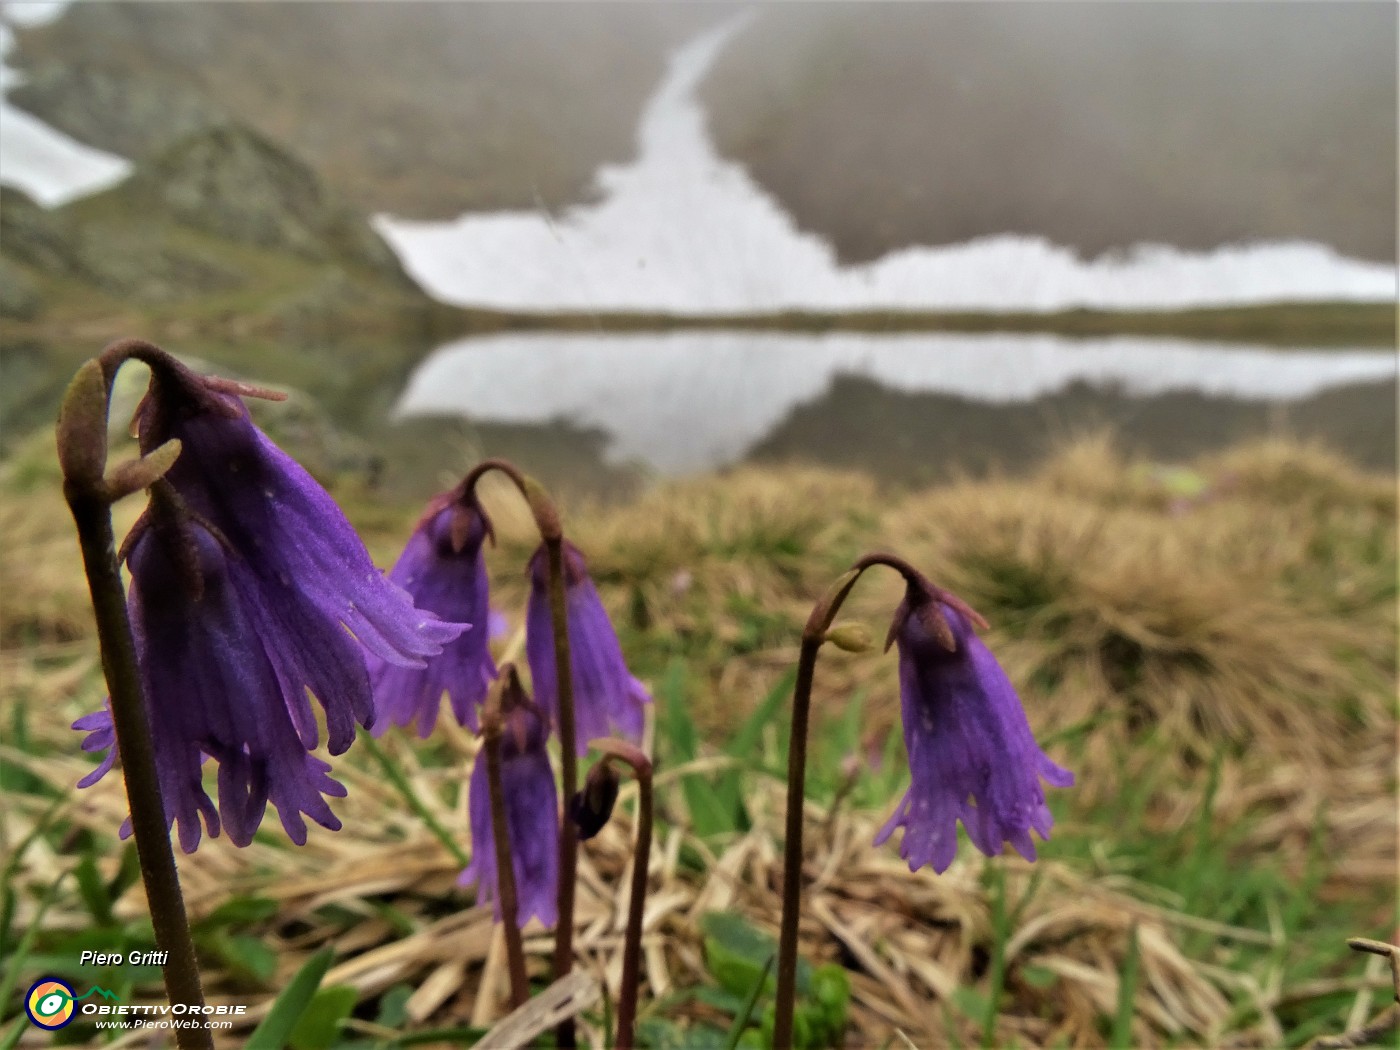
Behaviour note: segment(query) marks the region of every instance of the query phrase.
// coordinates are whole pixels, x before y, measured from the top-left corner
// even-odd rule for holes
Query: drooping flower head
[[[1074,775],[1050,760],[1040,749],[1032,735],[1016,691],[995,658],[975,633],[974,625],[986,625],[962,600],[921,578],[909,580],[905,598],[896,613],[888,638],[898,644],[903,725],[911,772],[911,786],[874,841],[878,846],[898,827],[905,828],[900,851],[913,871],[929,863],[940,874],[951,865],[957,846],[957,822],[961,820],[975,846],[987,856],[998,855],[1006,841],[1030,861],[1037,856],[1030,829],[1047,839],[1053,823],[1040,780],[1061,788],[1074,784]]]
[[[639,741],[643,730],[643,706],[652,699],[643,685],[628,671],[617,636],[587,571],[583,556],[571,543],[563,542],[563,555],[567,620],[573,688],[577,754],[586,754],[589,740],[616,735]],[[533,554],[528,568],[531,584],[526,623],[526,654],[539,704],[558,722],[558,688],[550,601],[548,555],[543,545]]]
[[[160,351],[143,355],[152,367],[152,386],[138,414],[138,436],[144,453],[175,437],[183,443],[177,461],[152,491],[152,505],[122,547],[133,577],[128,602],[168,823],[178,821],[181,847],[191,852],[200,841],[200,814],[212,836],[224,826],[238,845],[248,844],[271,801],[293,841],[305,842],[304,814],[329,828],[340,826],[321,796],[345,794],[310,751],[320,740],[308,690],[324,708],[329,751],[339,755],[353,742],[355,723],[369,724],[372,704],[365,649],[388,661],[419,665],[465,628],[414,608],[409,597],[380,574],[338,507],[313,479],[254,426],[232,383],[199,377]],[[93,751],[111,741],[111,714],[104,709],[74,724],[90,734],[83,747]],[[219,763],[217,811],[201,787],[200,768],[206,756]],[[84,784],[111,767],[106,761]]]
[[[557,918],[559,806],[557,788],[546,748],[548,727],[540,712],[525,694],[511,668],[502,693],[503,734],[500,741],[503,794],[517,900],[517,924],[523,927],[532,915],[546,926],[554,926]],[[484,746],[477,756],[470,779],[468,802],[471,837],[471,861],[458,880],[463,887],[476,882],[478,903],[496,900],[495,921],[501,921],[494,836],[492,826],[486,750]]]
[[[373,731],[379,735],[390,725],[405,725],[416,719],[419,736],[427,738],[436,723],[442,695],[447,692],[457,721],[475,731],[478,725],[477,710],[497,672],[490,651],[492,613],[489,607],[489,584],[482,548],[492,529],[474,494],[458,488],[433,498],[388,577],[411,596],[417,606],[449,621],[476,625],[444,645],[440,655],[428,658],[422,668],[407,667],[371,657],[370,668],[376,714]]]
[[[245,406],[222,381],[201,378],[171,359],[166,367],[152,367],[152,386],[138,414],[138,436],[143,453],[177,437],[183,449],[165,478],[194,513],[213,525],[245,561],[287,628],[284,643],[304,673],[304,681],[325,705],[329,696],[345,692],[334,667],[348,667],[356,681],[353,714],[366,723],[372,708],[367,674],[359,646],[387,662],[416,667],[466,628],[414,608],[412,600],[374,566],[362,542],[328,492],[254,425]],[[335,718],[327,708],[332,752],[343,750],[354,733],[350,717]],[[308,636],[308,626],[321,628]]]

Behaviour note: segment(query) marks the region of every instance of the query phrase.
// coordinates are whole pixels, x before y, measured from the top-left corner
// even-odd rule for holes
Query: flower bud
[[[57,451],[64,478],[70,481],[95,488],[101,483],[107,457],[107,430],[108,390],[101,366],[97,360],[90,360],[78,370],[64,394],[57,424]]]
[[[823,639],[848,652],[861,653],[870,650],[873,645],[873,638],[867,626],[857,622],[842,622],[828,629]]]
[[[106,479],[109,498],[114,502],[140,490],[148,488],[167,473],[174,464],[181,450],[181,441],[177,438],[172,438],[145,456],[122,463],[110,471]]]
[[[570,817],[578,827],[580,841],[585,841],[597,835],[609,819],[619,793],[620,778],[609,760],[605,759],[594,764],[587,775],[582,790],[574,795],[570,804]]]

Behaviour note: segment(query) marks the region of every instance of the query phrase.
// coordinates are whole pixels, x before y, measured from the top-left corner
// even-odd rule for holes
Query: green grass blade
[[[0,1050],[14,1050],[23,1034],[31,1027],[26,1017],[20,1015],[0,1039]]]
[[[1119,988],[1116,1013],[1109,1045],[1114,1050],[1132,1050],[1132,1026],[1136,993],[1139,977],[1140,952],[1137,926],[1135,922],[1130,930],[1127,952]]]
[[[754,1010],[767,982],[769,974],[775,961],[775,956],[769,955],[759,976],[741,1011],[736,1014],[726,1040],[725,1050],[736,1050],[744,1032],[750,1022]]]
[[[726,752],[745,762],[751,761],[759,746],[764,728],[772,722],[781,707],[791,696],[795,682],[796,672],[794,667],[785,673],[726,745]]]
[[[1005,872],[1000,863],[993,863],[994,890],[992,900],[993,909],[992,920],[993,941],[989,975],[989,991],[981,1045],[982,1050],[991,1050],[995,1045],[995,1035],[1005,969],[1005,949],[1009,925],[1006,904]]]
[[[379,746],[372,735],[361,726],[357,734],[362,747],[374,758],[386,777],[408,805],[451,854],[460,866],[464,868],[470,863],[470,858],[453,836],[447,831],[419,798],[401,772]]]
[[[0,1006],[8,1002],[18,981],[20,971],[33,947],[41,927],[44,916],[56,896],[59,887],[67,876],[66,872],[59,875],[44,894],[33,919],[15,952],[11,957],[3,978],[0,982]]]
[[[333,951],[328,948],[317,953],[298,971],[284,991],[279,995],[269,1012],[249,1037],[247,1045],[262,1050],[280,1050],[286,1046],[297,1023],[312,1001],[333,959]]]

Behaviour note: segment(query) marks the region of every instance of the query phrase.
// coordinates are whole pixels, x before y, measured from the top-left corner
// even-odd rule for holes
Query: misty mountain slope
[[[667,50],[723,14],[713,5],[589,5],[566,3],[209,3],[75,4],[52,24],[22,31],[13,62],[29,79],[10,93],[14,102],[83,142],[135,158],[209,124],[231,120],[248,125],[306,158],[320,174],[363,208],[407,215],[446,216],[470,209],[564,205],[585,198],[600,164],[625,162],[633,153],[636,119],[662,71]]]
[[[943,244],[1003,232],[1038,234],[1091,255],[1146,241],[1202,250],[1237,241],[1298,238],[1328,243],[1344,254],[1377,260],[1395,259],[1396,127],[1396,8],[1385,4],[938,4],[770,5],[722,55],[702,91],[717,145],[779,199],[802,227],[830,238],[845,262],[865,261],[908,243]]]
[[[430,305],[362,215],[327,188],[303,162],[253,131],[233,124],[196,131],[139,162],[128,179],[111,189],[53,210],[42,209],[18,190],[0,190],[0,259],[30,293],[6,303],[0,315],[17,319],[98,316],[136,310],[170,312],[192,319],[225,317],[230,311],[284,326],[325,325],[342,312],[362,322],[367,311],[378,307],[391,319],[396,312],[428,309]]]
[[[711,131],[723,156],[742,164],[799,227],[831,241],[844,263],[862,262],[911,245],[947,245],[1003,233],[1037,235],[1091,257],[1150,241],[1201,251],[1239,242],[1301,238],[1365,260],[1394,261],[1396,213],[1396,8],[1382,3],[1303,3],[1290,4],[868,3],[767,5],[726,45],[700,92]],[[366,210],[427,219],[503,209],[557,210],[590,199],[599,167],[635,158],[639,116],[663,77],[667,53],[736,10],[721,4],[484,3],[77,4],[51,25],[22,31],[14,60],[30,80],[12,91],[12,100],[84,142],[138,157],[198,128],[235,119],[304,157],[326,181]]]

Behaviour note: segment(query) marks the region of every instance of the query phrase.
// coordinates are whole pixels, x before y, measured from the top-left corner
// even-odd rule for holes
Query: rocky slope
[[[719,5],[350,3],[182,4],[176,3],[73,4],[56,23],[22,31],[13,61],[28,80],[10,93],[13,101],[80,140],[132,158],[148,154],[201,127],[232,119],[292,148],[360,208],[427,217],[481,208],[559,206],[588,195],[597,166],[631,157],[637,118],[672,46],[723,14]]]
[[[430,306],[400,267],[396,258],[361,215],[330,191],[302,161],[249,128],[224,123],[192,132],[141,163],[129,180],[106,192],[48,212],[15,190],[0,191],[0,258],[15,284],[0,304],[0,314],[15,319],[53,318],[57,322],[117,309],[158,315],[167,308],[189,319],[237,310],[246,326],[258,322],[305,323],[312,314],[323,314],[328,324],[338,309],[360,316],[369,303],[401,312]]]

